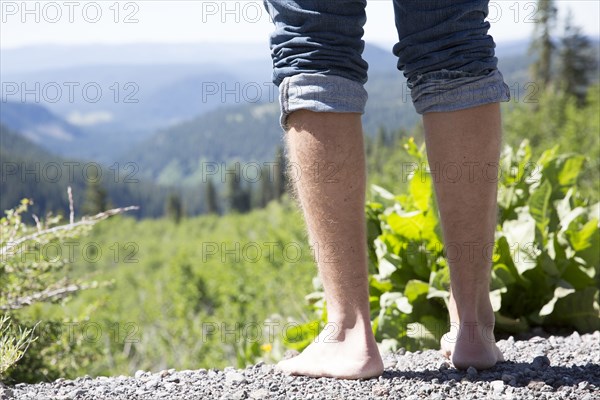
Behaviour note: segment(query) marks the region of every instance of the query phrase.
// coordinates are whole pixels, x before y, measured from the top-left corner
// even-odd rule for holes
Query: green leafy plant
[[[505,148],[501,157],[498,194],[499,216],[492,258],[492,278],[490,286],[490,297],[496,316],[496,332],[521,332],[536,326],[568,328],[586,332],[600,328],[600,309],[598,302],[600,275],[600,234],[599,225],[600,203],[591,204],[579,195],[577,182],[584,170],[586,158],[574,153],[559,154],[557,147],[547,150],[534,163],[528,142],[524,140],[518,149]],[[409,178],[406,194],[394,195],[381,187],[373,186],[373,200],[366,204],[371,317],[374,334],[384,348],[393,349],[401,346],[412,349],[437,347],[441,336],[447,331],[447,304],[449,297],[449,271],[443,246],[438,212],[424,150],[410,138],[403,146],[411,158],[412,172]],[[318,318],[304,325],[299,340],[284,339],[286,346],[300,349],[306,347],[318,332],[309,328],[317,323],[320,328],[326,323],[325,303],[322,291],[318,290],[307,297]]]
[[[56,378],[92,359],[91,348],[81,350],[81,337],[70,338],[62,332],[65,325],[75,321],[49,318],[39,313],[33,317],[26,313],[33,304],[61,303],[80,291],[101,286],[97,281],[88,282],[78,279],[68,279],[68,268],[71,262],[61,251],[53,252],[48,249],[58,250],[69,241],[84,235],[99,221],[135,207],[111,210],[75,222],[71,194],[69,189],[71,212],[69,223],[60,225],[61,216],[48,215],[43,221],[32,215],[36,225],[25,224],[23,218],[33,201],[23,199],[18,207],[6,211],[0,221],[0,310],[3,314],[0,318],[0,378],[7,378],[19,381],[33,381]]]

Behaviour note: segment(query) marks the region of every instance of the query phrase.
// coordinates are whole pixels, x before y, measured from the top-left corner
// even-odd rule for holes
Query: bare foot
[[[491,368],[498,362],[504,361],[504,358],[496,343],[493,331],[494,327],[494,316],[490,304],[484,304],[478,316],[478,320],[463,322],[459,320],[458,314],[453,296],[451,294],[449,307],[450,319],[450,331],[443,336],[440,342],[442,355],[451,360],[452,364],[458,369],[466,369],[471,366],[479,370]]]
[[[367,321],[367,325],[358,323],[350,328],[342,328],[342,324],[328,323],[318,337],[298,356],[279,362],[277,366],[285,373],[292,375],[302,375],[314,377],[331,377],[343,379],[366,379],[380,376],[383,371],[383,363],[370,327]]]

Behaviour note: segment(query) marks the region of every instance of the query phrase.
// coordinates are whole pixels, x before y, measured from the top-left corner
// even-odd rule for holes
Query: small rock
[[[555,390],[554,387],[551,386],[547,384],[546,384],[542,387],[541,391],[544,392],[553,392]]]
[[[540,381],[532,381],[526,386],[530,389],[536,391],[542,391],[540,390],[544,387],[545,383]]]
[[[0,400],[12,400],[14,397],[13,391],[9,388],[5,386],[1,381],[0,383]]]
[[[504,386],[505,388],[504,382],[501,380],[495,380],[490,383],[490,385],[492,390],[495,395],[501,395],[504,390]]]
[[[264,388],[260,388],[260,389],[255,390],[250,393],[250,398],[257,400],[262,400],[268,398],[269,394],[268,390]]]
[[[86,391],[82,389],[76,389],[69,392],[67,396],[72,399],[76,399],[82,396],[86,393]]]
[[[477,377],[478,373],[477,369],[472,366],[470,366],[467,370],[467,375],[471,378]]]
[[[452,373],[448,374],[448,377],[456,382],[461,381],[462,377],[462,375],[458,373]]]
[[[160,378],[153,378],[146,382],[146,383],[144,386],[145,389],[149,390],[154,389],[158,387],[160,383]]]
[[[372,388],[372,394],[375,396],[381,397],[386,396],[389,394],[390,390],[389,385],[375,384]]]
[[[512,375],[504,373],[503,375],[502,373],[502,378],[500,379],[506,383],[508,383],[516,379],[515,378],[513,375]]]
[[[547,356],[539,356],[535,357],[532,363],[532,366],[536,369],[542,369],[547,367],[550,366],[550,361]]]
[[[429,394],[433,389],[432,385],[428,384],[424,384],[419,387],[419,392],[422,393]]]
[[[240,389],[229,396],[226,398],[233,400],[242,400],[247,399],[248,396],[246,390],[242,389]]]
[[[145,371],[141,370],[137,370],[139,371],[136,371],[134,376],[136,379],[140,379],[141,378],[145,375]]]
[[[260,366],[260,370],[262,374],[269,374],[273,372],[273,368],[275,368],[271,365],[265,364]]]
[[[583,390],[584,390],[588,389],[589,385],[589,382],[583,381],[578,384],[578,389]]]
[[[440,371],[449,369],[450,367],[449,363],[444,361],[445,362],[442,362],[438,368]]]
[[[233,371],[227,371],[225,375],[226,383],[229,385],[237,385],[241,384],[246,383],[246,379],[245,378],[241,373]]]

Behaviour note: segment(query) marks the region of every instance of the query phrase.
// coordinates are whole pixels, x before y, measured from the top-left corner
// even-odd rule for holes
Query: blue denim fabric
[[[495,41],[487,33],[490,24],[484,20],[488,12],[488,0],[394,0],[394,9],[399,41],[392,50],[398,58],[398,67],[406,76],[414,105],[418,113],[460,110],[484,104],[509,100],[509,90],[497,68],[497,60],[494,56]],[[362,41],[366,0],[265,0],[265,5],[273,20],[276,29],[270,37],[274,71],[273,82],[280,87],[280,98],[283,127],[288,114],[300,108],[315,111],[352,112],[363,113],[367,98],[363,85],[367,79],[368,64],[361,58],[364,45]]]

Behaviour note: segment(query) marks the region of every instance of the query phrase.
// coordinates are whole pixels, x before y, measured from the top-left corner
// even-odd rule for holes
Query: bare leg
[[[478,369],[490,368],[503,358],[496,345],[493,333],[494,315],[489,298],[489,287],[491,268],[491,245],[494,241],[497,210],[497,171],[501,142],[501,124],[499,103],[494,103],[460,111],[424,114],[424,122],[426,145],[429,163],[432,168],[436,195],[438,200],[445,244],[450,268],[451,283],[450,316],[452,330],[441,339],[442,352],[451,359],[455,367],[462,369],[472,366]]]
[[[319,113],[302,110],[292,113],[288,119],[289,130],[287,136],[290,162],[302,172],[296,183],[296,190],[307,224],[311,245],[317,249],[317,262],[327,301],[328,324],[319,337],[297,357],[282,361],[278,365],[284,372],[300,375],[333,377],[350,379],[367,378],[381,375],[384,367],[371,330],[368,297],[368,273],[366,257],[365,217],[364,210],[366,178],[361,120],[360,114],[348,113]]]

